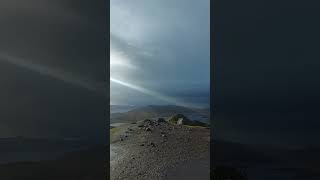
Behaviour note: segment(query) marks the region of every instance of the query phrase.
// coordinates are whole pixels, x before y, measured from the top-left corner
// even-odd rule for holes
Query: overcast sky
[[[209,0],[202,0],[198,1],[188,0],[137,0],[133,1],[129,0],[111,0],[110,7],[111,20],[110,27],[111,85],[111,104],[124,104],[135,105],[158,104],[172,104],[197,107],[204,107],[209,105],[210,66],[210,11]]]

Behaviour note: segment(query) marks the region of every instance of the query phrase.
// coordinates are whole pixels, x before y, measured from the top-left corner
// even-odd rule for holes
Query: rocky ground
[[[147,119],[136,123],[124,124],[111,129],[110,160],[110,178],[113,180],[144,179],[148,180],[179,179],[192,179],[205,180],[210,179],[210,129],[206,127],[182,125],[171,123],[166,120],[160,118],[156,120]]]

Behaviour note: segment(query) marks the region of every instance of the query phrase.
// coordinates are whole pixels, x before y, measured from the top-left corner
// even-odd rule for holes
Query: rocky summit
[[[111,134],[111,152],[110,156],[111,162],[110,176],[111,180],[144,179],[148,180],[152,179],[156,180],[169,179],[202,179],[204,180],[209,179],[210,171],[210,148],[210,129],[200,126],[193,126],[194,122],[188,119],[182,114],[177,114],[169,118],[156,118],[140,120],[134,124],[130,123],[122,125],[112,129]],[[182,123],[178,124],[179,119]]]

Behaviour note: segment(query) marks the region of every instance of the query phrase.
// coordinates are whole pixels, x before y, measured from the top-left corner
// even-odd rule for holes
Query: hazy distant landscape
[[[183,106],[169,105],[159,105],[137,106],[128,106],[122,105],[115,106],[111,105],[110,108],[111,108],[110,113],[111,111],[110,118],[110,123],[122,123],[126,122],[128,123],[148,118],[155,118],[160,117],[167,118],[175,114],[181,113],[189,117],[190,119],[199,121],[210,124],[209,116],[210,114],[210,109],[208,108],[199,109],[182,107]]]

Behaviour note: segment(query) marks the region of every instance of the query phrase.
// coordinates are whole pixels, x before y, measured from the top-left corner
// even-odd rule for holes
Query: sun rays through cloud
[[[146,95],[148,95],[163,101],[167,102],[171,104],[187,107],[199,108],[199,107],[191,103],[184,102],[175,98],[168,96],[164,95],[160,93],[146,88],[136,85],[120,80],[110,77],[110,81],[114,83],[118,84],[131,89],[137,91]]]
[[[138,72],[143,74],[143,68],[139,68],[133,64],[134,60],[129,58],[131,57],[121,50],[120,49],[112,48],[112,43],[111,41],[110,56],[110,80],[111,84],[110,89],[111,93],[110,102],[112,104],[117,104],[116,99],[119,97],[114,97],[114,92],[121,90],[118,88],[125,88],[129,91],[135,91],[151,97],[156,99],[170,104],[194,108],[198,108],[202,107],[193,103],[189,103],[181,100],[177,98],[172,97],[151,89],[142,86],[135,83],[135,78],[131,75]],[[121,87],[117,86],[113,86],[112,83],[116,84],[121,85]],[[119,92],[117,95],[120,96]],[[125,96],[125,94],[122,95]]]
[[[210,25],[209,0],[194,3],[177,0],[167,3],[160,1],[139,0],[137,1],[123,1],[111,0],[110,5],[110,94],[110,101],[115,104],[122,105],[159,105],[168,104],[192,107],[197,107],[206,108],[210,106]],[[166,9],[166,13],[163,13],[163,9]]]
[[[135,69],[138,68],[130,63],[129,62],[125,56],[122,52],[111,49],[110,50],[110,58],[111,72],[113,68],[119,67],[123,67],[131,69]]]
[[[47,66],[30,62],[31,61],[20,57],[14,56],[1,52],[0,53],[0,61],[8,63],[28,70],[31,71],[41,74],[41,75],[50,77],[64,82],[70,84],[86,89],[90,91],[99,93],[103,93],[103,91],[99,89],[95,83],[91,82],[88,79],[87,81],[69,73],[64,72],[62,71],[47,67]]]

